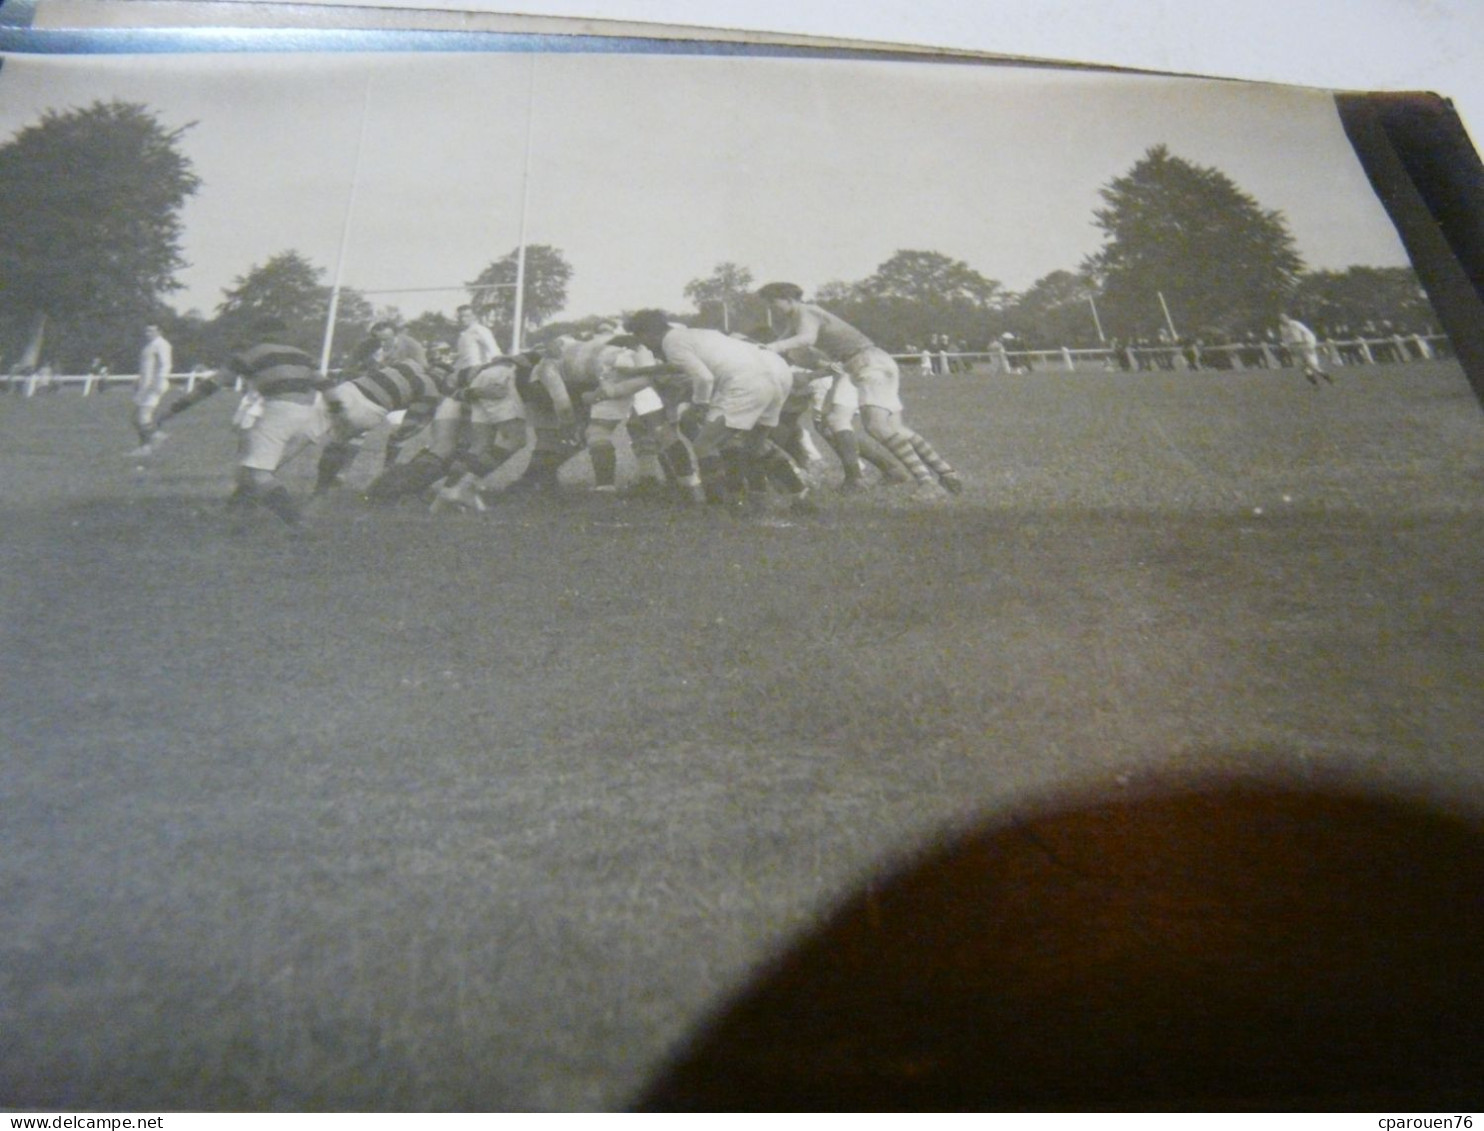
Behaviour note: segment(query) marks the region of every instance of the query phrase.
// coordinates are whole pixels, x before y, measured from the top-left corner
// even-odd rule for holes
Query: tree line
[[[1264,208],[1219,170],[1194,165],[1156,144],[1126,173],[1105,184],[1092,222],[1103,232],[1103,246],[1075,269],[1055,270],[1017,294],[958,258],[934,250],[900,249],[862,281],[830,280],[816,286],[814,297],[892,350],[905,351],[941,341],[977,350],[1006,334],[1031,347],[1084,347],[1172,338],[1213,344],[1266,333],[1285,309],[1327,334],[1433,331],[1431,309],[1412,269],[1356,266],[1340,271],[1307,271],[1281,212]],[[180,210],[202,185],[180,143],[195,123],[171,129],[143,104],[101,100],[86,108],[47,112],[0,147],[0,349],[7,368],[34,366],[44,357],[56,367],[76,371],[98,358],[121,372],[133,366],[141,326],[157,321],[174,341],[179,364],[213,364],[264,315],[281,319],[307,343],[319,343],[333,298],[323,270],[291,248],[277,253],[235,278],[213,314],[175,312],[168,303],[182,267]],[[683,287],[689,321],[735,331],[762,332],[768,318],[749,268],[727,261]],[[552,322],[565,308],[573,267],[555,246],[526,247],[523,333],[591,329],[600,317]],[[507,343],[512,331],[517,251],[494,260],[467,285],[467,299]],[[355,345],[373,318],[402,315],[351,287],[335,295],[337,355]],[[451,340],[458,328],[449,316],[433,310],[407,320],[410,331],[428,341]]]

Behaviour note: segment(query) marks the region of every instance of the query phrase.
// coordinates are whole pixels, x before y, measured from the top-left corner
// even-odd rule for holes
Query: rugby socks
[[[911,481],[911,474],[883,443],[867,432],[858,432],[856,436],[860,456],[879,470],[886,481],[896,483],[902,483]]]
[[[699,469],[700,481],[703,488],[705,501],[714,504],[724,504],[727,500],[727,470],[721,454],[699,458]]]
[[[752,460],[747,453],[738,447],[730,446],[720,452],[722,468],[722,493],[726,499],[740,499],[748,490]]]
[[[914,431],[907,430],[907,434],[914,450],[923,462],[937,475],[941,477],[947,477],[955,474],[954,469],[932,446],[926,439]]]
[[[259,493],[260,503],[289,526],[297,526],[300,521],[300,512],[287,488],[281,484]]]
[[[596,487],[613,487],[616,482],[617,461],[616,448],[611,442],[601,441],[589,444],[589,455],[591,460]]]
[[[808,432],[801,428],[792,429],[780,429],[774,433],[774,442],[779,444],[800,466],[807,466],[820,458],[817,450],[811,454]]]
[[[357,441],[331,441],[324,446],[317,468],[316,484],[314,490],[316,494],[325,492],[336,485],[342,472],[352,463],[359,451],[361,444]]]
[[[677,438],[672,444],[665,448],[661,454],[661,460],[675,480],[693,502],[705,502],[705,497],[702,482],[692,449],[683,438]]]
[[[855,431],[851,429],[840,429],[829,434],[827,438],[840,459],[844,473],[845,481],[849,483],[859,482],[863,475],[860,459],[860,449]]]
[[[636,478],[641,482],[648,480],[664,483],[674,478],[659,448],[659,441],[652,426],[643,421],[630,420],[625,426],[630,438],[631,450],[636,466]]]
[[[894,432],[881,440],[890,453],[904,465],[918,483],[936,484],[936,478],[919,456],[914,446],[909,431]]]

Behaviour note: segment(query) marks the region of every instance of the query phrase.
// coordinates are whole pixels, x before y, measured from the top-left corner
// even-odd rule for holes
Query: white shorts
[[[153,409],[157,407],[169,389],[169,378],[159,377],[137,382],[133,394],[133,402],[138,408]]]
[[[289,399],[269,398],[263,402],[261,415],[242,432],[239,444],[239,466],[249,469],[274,472],[309,445],[322,439],[328,431],[328,421],[322,397],[316,397],[312,404],[301,404]]]
[[[353,383],[343,383],[331,389],[326,395],[328,400],[341,406],[343,412],[332,414],[331,421],[343,421],[343,427],[350,436],[360,435],[378,426],[387,420],[388,410],[370,399]]]
[[[1288,346],[1293,361],[1304,368],[1319,369],[1318,347],[1301,342]]]
[[[752,372],[736,373],[718,378],[707,414],[707,420],[723,419],[728,428],[747,431],[759,426],[776,427],[792,386],[792,375],[786,362],[775,354],[768,354],[779,361],[777,365],[767,364]]]
[[[892,412],[902,412],[903,406],[900,396],[900,371],[894,359],[882,349],[874,346],[861,350],[844,361],[844,366],[858,389],[861,408],[873,407]]]
[[[633,413],[637,416],[647,416],[664,410],[664,403],[657,391],[650,387],[642,389],[633,396]]]

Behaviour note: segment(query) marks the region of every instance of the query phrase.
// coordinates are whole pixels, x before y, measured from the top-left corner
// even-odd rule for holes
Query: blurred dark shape
[[[637,1103],[644,1110],[1477,1110],[1484,1095],[1484,831],[1477,820],[1408,801],[1246,782],[1122,795],[989,824],[856,897],[741,994],[668,1068]]]

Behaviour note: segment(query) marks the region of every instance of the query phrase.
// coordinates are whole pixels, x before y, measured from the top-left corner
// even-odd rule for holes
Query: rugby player
[[[483,367],[502,353],[491,331],[479,319],[473,307],[467,304],[458,307],[457,314],[461,329],[456,342],[455,370],[456,376]]]
[[[1334,383],[1330,374],[1320,367],[1318,360],[1318,337],[1308,326],[1284,313],[1279,313],[1279,327],[1281,340],[1287,348],[1293,363],[1301,367],[1305,379],[1311,384],[1317,386],[1321,378],[1328,383]]]
[[[482,365],[460,368],[447,380],[432,415],[432,434],[429,446],[405,463],[392,464],[367,488],[367,499],[384,504],[422,493],[446,479],[452,480],[439,489],[432,506],[435,511],[451,505],[481,510],[486,506],[478,491],[479,483],[527,446],[526,411],[515,387],[521,358],[496,357]]]
[[[158,429],[155,417],[163,398],[168,391],[173,362],[171,345],[154,323],[145,327],[145,344],[141,352],[138,374],[133,395],[135,429],[140,443],[139,448],[129,453],[131,457],[139,458],[152,454],[168,435]]]
[[[624,327],[663,364],[649,369],[651,379],[671,372],[688,378],[694,402],[707,405],[704,423],[692,445],[709,498],[731,502],[753,468],[790,498],[795,510],[811,509],[806,485],[791,458],[769,438],[780,422],[782,410],[794,384],[792,371],[782,356],[719,331],[674,325],[661,310],[642,310],[630,316]]]
[[[377,360],[386,365],[404,361],[413,362],[426,369],[428,363],[427,354],[422,344],[391,320],[383,319],[372,324],[371,332],[377,343]]]
[[[276,473],[283,465],[310,444],[320,441],[329,428],[315,359],[301,349],[285,343],[285,326],[281,320],[266,317],[252,327],[260,342],[233,355],[219,371],[198,381],[194,389],[171,403],[162,418],[172,418],[241,379],[248,394],[234,421],[240,429],[235,491],[228,501],[228,506],[263,506],[292,528],[300,525],[300,509]]]
[[[667,483],[663,462],[679,462],[679,478],[689,476],[694,487],[700,487],[691,458],[680,436],[666,417],[664,402],[651,387],[636,387],[617,392],[613,383],[618,374],[655,364],[653,356],[634,338],[619,334],[618,327],[605,325],[590,339],[562,337],[551,342],[544,364],[559,376],[572,408],[574,428],[584,407],[586,412],[582,430],[594,477],[594,491],[613,494],[617,489],[617,449],[614,441],[619,426],[627,427],[636,461],[638,480],[650,490]],[[675,460],[671,459],[670,448],[681,446]]]
[[[782,430],[786,437],[791,427],[802,432],[802,411],[811,411],[817,428],[839,458],[844,476],[841,490],[847,492],[863,491],[865,484],[861,463],[862,458],[877,468],[885,483],[912,483],[912,477],[907,468],[880,443],[859,428],[859,393],[850,379],[841,380],[842,368],[816,347],[806,346],[789,351],[787,357],[795,372],[794,392],[785,408]],[[785,441],[779,441],[797,460],[800,454]],[[793,422],[793,413],[801,415]]]
[[[802,289],[793,283],[779,282],[766,284],[757,293],[784,322],[783,336],[764,347],[783,355],[801,346],[815,346],[843,367],[844,374],[859,389],[860,409],[866,431],[905,465],[919,485],[915,498],[929,502],[938,496],[938,484],[954,495],[963,492],[962,478],[925,439],[904,424],[900,394],[900,372],[894,359],[856,328],[818,305],[804,303]]]
[[[429,371],[416,361],[408,360],[367,364],[357,375],[332,387],[326,394],[326,406],[330,427],[330,437],[323,447],[317,469],[316,494],[322,494],[341,482],[341,476],[359,453],[366,434],[386,421],[392,412],[405,413],[399,430],[416,431],[428,423],[447,391],[439,380],[440,370]]]

